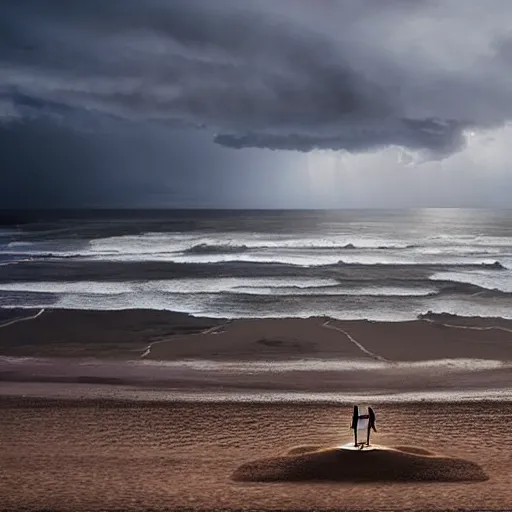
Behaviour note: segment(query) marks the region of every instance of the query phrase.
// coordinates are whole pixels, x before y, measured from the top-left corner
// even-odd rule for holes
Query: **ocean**
[[[0,216],[0,308],[64,308],[110,310],[140,308],[178,311],[200,316],[227,318],[250,317],[254,318],[327,316],[340,319],[362,319],[396,321],[410,320],[428,312],[475,316],[512,318],[512,210],[423,209],[419,210],[274,211],[190,211],[185,210],[147,211],[79,211],[3,212]]]

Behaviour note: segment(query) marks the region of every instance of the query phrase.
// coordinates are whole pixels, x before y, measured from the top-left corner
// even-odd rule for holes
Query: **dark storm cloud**
[[[229,176],[225,176],[224,169],[234,168],[232,173],[243,167],[243,155],[233,154],[212,142],[212,135],[205,131],[167,127],[165,131],[154,128],[128,127],[116,120],[109,119],[108,123],[98,123],[96,119],[68,112],[62,120],[59,116],[20,119],[7,123],[0,123],[0,208],[70,208],[93,207],[165,207],[171,205],[182,207],[204,206],[221,207],[225,198],[222,193]]]
[[[289,0],[285,2],[218,0],[208,2],[196,0],[103,1],[5,0],[0,3],[0,115],[10,122],[14,117],[56,116],[64,123],[67,109],[132,122],[156,122],[206,127],[218,133],[214,141],[232,148],[251,147],[308,151],[317,148],[357,151],[395,144],[444,156],[460,148],[464,141],[462,133],[466,127],[497,126],[512,117],[509,32],[506,21],[512,13],[512,3],[497,0],[488,3],[466,2],[463,11],[457,1],[377,1]]]
[[[427,148],[437,153],[447,154],[453,152],[463,144],[462,125],[456,122],[442,122],[430,119],[420,120],[413,120],[403,119],[396,122],[396,130],[390,130],[390,125],[382,126],[382,131],[378,130],[379,126],[373,126],[371,134],[374,146],[398,145],[418,150]],[[261,148],[277,148],[291,150],[300,148],[304,151],[310,151],[316,149],[350,149],[354,151],[363,151],[368,149],[368,138],[363,126],[362,130],[355,125],[351,130],[341,135],[334,136],[287,134],[263,134],[253,133],[241,135],[219,135],[214,139],[220,144],[234,148],[241,148],[251,146]]]
[[[509,0],[466,1],[450,0],[121,0],[0,0],[0,206],[73,206],[165,203],[169,198],[185,205],[212,201],[214,189],[219,206],[231,196],[243,205],[240,176],[266,200],[272,192],[237,171],[259,166],[260,177],[282,167],[262,168],[269,154],[261,149],[304,151],[331,149],[360,153],[389,146],[400,146],[421,152],[427,158],[444,158],[465,146],[465,130],[500,126],[512,119],[512,35],[509,28],[512,6]],[[280,152],[272,154],[273,162],[280,162]]]
[[[131,138],[125,133],[122,143],[117,137],[99,137],[87,132],[72,130],[67,126],[43,118],[0,124],[0,208],[41,208],[45,207],[64,208],[104,205],[116,206],[133,199],[162,191],[161,181],[147,180],[144,171],[152,172],[151,164],[147,162],[135,174],[133,165],[128,165],[135,155],[124,157],[123,145]],[[141,148],[140,139],[136,137]]]

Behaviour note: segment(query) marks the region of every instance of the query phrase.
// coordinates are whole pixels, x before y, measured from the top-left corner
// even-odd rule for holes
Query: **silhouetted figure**
[[[370,445],[370,434],[372,429],[376,432],[375,422],[376,418],[375,414],[372,408],[369,406],[366,413],[360,414],[358,406],[354,406],[354,408],[352,420],[351,427],[354,431],[354,445],[355,447],[359,446],[363,449],[365,443],[363,442],[358,443],[358,431],[367,431],[366,447]]]

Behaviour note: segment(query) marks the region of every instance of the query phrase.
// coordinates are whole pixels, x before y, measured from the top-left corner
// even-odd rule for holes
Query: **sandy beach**
[[[373,441],[390,446],[420,448],[438,456],[460,458],[478,464],[490,479],[479,482],[369,482],[363,483],[316,481],[243,482],[233,480],[233,474],[243,465],[258,460],[282,456],[299,447],[333,447],[350,440],[350,406],[307,404],[224,404],[142,403],[107,401],[65,401],[1,398],[0,403],[2,430],[2,475],[0,479],[1,510],[133,510],[212,509],[317,510],[510,510],[512,503],[510,488],[510,454],[508,449],[512,436],[510,406],[502,403],[438,405],[434,404],[374,405],[378,413],[379,432]]]
[[[0,423],[1,443],[0,510],[218,510],[222,509],[303,510],[511,510],[512,502],[510,487],[511,400],[512,322],[503,320],[430,315],[412,322],[337,321],[326,318],[222,321],[156,311],[101,312],[18,310],[4,313],[0,323]],[[377,412],[377,431],[371,442],[384,448],[365,459],[348,458],[338,448],[351,440],[350,421],[352,403],[370,401]]]

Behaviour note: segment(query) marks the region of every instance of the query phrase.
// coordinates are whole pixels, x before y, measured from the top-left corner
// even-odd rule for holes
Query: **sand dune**
[[[306,448],[302,454],[296,447],[288,456],[263,459],[247,463],[238,468],[231,477],[236,481],[271,482],[313,481],[318,480],[345,482],[457,482],[484,481],[488,479],[484,471],[476,464],[468,460],[433,455],[427,450],[415,447],[394,448],[376,447],[370,451],[354,451],[344,450],[336,447],[310,451]]]

